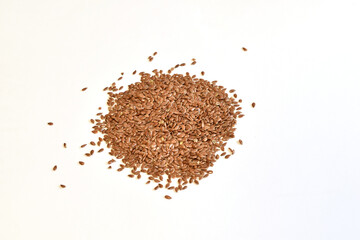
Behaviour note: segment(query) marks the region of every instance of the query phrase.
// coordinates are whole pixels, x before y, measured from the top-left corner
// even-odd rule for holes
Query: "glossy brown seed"
[[[108,169],[112,169],[112,166],[108,166]]]
[[[136,70],[131,74],[135,75],[137,71]]]
[[[157,186],[153,189],[156,190],[160,187],[158,186]]]
[[[82,165],[86,164],[82,161],[77,162],[81,165]]]
[[[254,102],[251,104],[252,108],[255,108],[256,103]]]
[[[125,169],[123,168],[118,168],[117,171],[120,172]]]
[[[232,95],[235,97],[233,98],[237,98],[237,94]]]
[[[137,179],[140,179],[141,177],[141,175],[139,173],[137,176]]]
[[[164,198],[166,199],[170,199],[168,200],[172,199],[172,197],[168,195],[165,195]]]
[[[102,148],[98,150],[98,153],[103,152],[105,150]]]
[[[243,47],[242,48],[243,51],[247,51],[247,48]]]
[[[62,184],[60,184],[61,189],[62,188],[66,188],[66,186]]]
[[[222,152],[220,156],[222,156],[226,155],[226,152],[223,152],[223,154]]]
[[[83,148],[88,144],[84,144],[79,147],[82,148]]]
[[[197,185],[199,185],[199,181],[198,180],[194,180],[194,183]]]
[[[108,164],[111,164],[117,161],[113,159],[112,159],[108,161]]]
[[[133,178],[135,176],[133,174],[129,174],[128,177]]]
[[[63,147],[66,148],[67,148],[67,144],[65,143],[63,143]]]
[[[239,138],[238,143],[241,145],[243,145],[243,141],[240,139]]]
[[[150,181],[147,181],[146,184],[150,184]]]
[[[53,169],[51,170],[56,171],[57,169],[57,165],[54,165]]]
[[[235,89],[232,89],[228,92],[232,93],[235,92]]]
[[[157,52],[155,52],[154,51],[153,56],[156,56],[157,54]]]
[[[94,141],[92,141],[89,143],[93,146],[97,145],[96,144]]]
[[[93,155],[94,154],[94,150],[91,150],[90,153],[90,155]]]
[[[205,74],[204,70],[203,72],[202,70],[201,75],[204,76]]]
[[[86,87],[82,89],[82,91],[86,91],[87,89],[87,87]]]
[[[90,157],[92,155],[89,153],[85,153],[85,156]]]
[[[47,124],[50,126],[54,125],[53,124],[53,122],[48,122]]]
[[[185,63],[181,63],[180,66],[185,66],[186,64]]]
[[[227,159],[231,156],[229,155],[227,155],[226,154],[225,159]]]

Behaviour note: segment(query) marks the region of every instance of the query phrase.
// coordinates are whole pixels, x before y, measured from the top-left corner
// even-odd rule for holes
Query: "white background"
[[[359,227],[360,223],[360,162],[359,58],[360,54],[359,17],[360,1],[309,1],[262,0],[248,1],[80,1],[0,0],[0,239],[157,239],[247,239],[251,240],[344,239],[360,239]],[[127,174],[106,169],[106,161],[110,159],[106,154],[98,154],[90,159],[85,159],[79,145],[94,139],[88,120],[98,112],[97,107],[105,106],[106,94],[101,90],[117,79],[122,71],[126,71],[124,85],[139,79],[130,74],[134,69],[149,71],[155,68],[167,69],[177,63],[187,62],[196,57],[199,64],[182,69],[197,74],[204,69],[208,80],[218,80],[221,85],[236,89],[243,102],[245,117],[238,122],[236,137],[244,140],[243,147],[230,142],[236,150],[235,156],[217,161],[212,176],[178,194],[171,193],[172,201],[163,199],[165,192],[154,191],[141,180],[128,179]],[[155,51],[159,52],[152,63],[147,62],[147,57]],[[79,159],[87,161],[84,167],[77,165]],[[55,163],[59,166],[56,172],[50,171]],[[258,103],[255,109],[250,108],[251,101]],[[66,189],[58,188],[60,183],[68,185]],[[46,126],[49,121],[55,122],[53,127]],[[67,142],[68,149],[62,147],[62,142]],[[242,46],[248,48],[247,53],[241,50]],[[79,91],[84,87],[89,87],[86,92]]]

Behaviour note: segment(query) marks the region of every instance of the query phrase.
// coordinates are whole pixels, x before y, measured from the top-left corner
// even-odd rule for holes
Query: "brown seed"
[[[133,178],[135,176],[133,174],[129,174],[128,177]]]
[[[108,166],[108,169],[112,169],[112,166]]]
[[[51,126],[53,125],[53,122],[48,122],[48,125]]]
[[[227,159],[231,156],[229,155],[227,155],[226,154],[225,159]]]
[[[123,168],[118,168],[117,171],[119,172],[123,170]]]
[[[82,148],[83,148],[88,144],[84,144],[79,147]]]
[[[147,181],[146,184],[150,184],[150,181]]]
[[[156,190],[160,187],[158,186],[157,186],[153,189]]]
[[[53,169],[51,170],[56,171],[57,169],[57,165],[54,165]]]
[[[232,95],[235,97],[233,98],[237,98],[237,94]]]
[[[167,188],[169,189],[167,190],[172,190],[176,187],[172,186]]]
[[[136,70],[131,74],[135,75],[137,71]]]
[[[247,51],[247,48],[243,47],[242,48],[243,51]]]
[[[93,146],[97,145],[96,144],[94,141],[92,141],[89,143]]]
[[[194,61],[190,64],[193,65],[197,64],[196,63],[196,61]]]
[[[82,89],[82,91],[86,91],[87,89],[87,87],[86,87]]]
[[[243,145],[243,141],[240,139],[239,138],[238,143],[241,145]]]
[[[187,64],[183,63],[181,64],[179,65],[181,66],[185,66]]]
[[[117,161],[113,159],[112,159],[108,161],[108,164],[111,164]]]
[[[89,153],[85,153],[85,156],[90,157],[92,155]]]
[[[63,143],[63,147],[66,148],[67,148],[67,144],[65,143]]]
[[[137,179],[140,179],[141,177],[141,175],[139,173],[137,176]]]
[[[62,184],[60,184],[61,189],[62,188],[66,188],[66,186]]]
[[[166,199],[170,199],[168,200],[172,199],[172,197],[168,195],[165,195],[164,198]]]
[[[118,80],[119,81],[124,77],[119,77]]]
[[[156,56],[157,54],[157,52],[155,52],[154,51],[153,56]]]
[[[251,104],[253,108],[254,108],[256,104],[255,103],[254,101],[252,104]]]
[[[103,152],[105,150],[102,148],[98,150],[98,153]]]
[[[205,74],[204,70],[203,72],[202,70],[201,75],[204,76]]]
[[[94,150],[91,150],[90,153],[90,155],[93,155],[94,154]]]
[[[194,183],[197,185],[199,185],[199,181],[198,180],[194,180]]]
[[[81,165],[82,165],[86,164],[82,161],[77,162]]]
[[[235,92],[235,89],[232,89],[228,92],[232,93]]]

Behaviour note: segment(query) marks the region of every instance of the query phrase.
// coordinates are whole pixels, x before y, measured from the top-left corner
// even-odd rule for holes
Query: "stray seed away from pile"
[[[116,170],[121,171],[126,168],[131,170],[130,178],[141,178],[142,174],[148,175],[150,180],[146,183],[154,182],[158,184],[154,189],[163,188],[177,192],[185,190],[190,183],[199,184],[199,181],[213,173],[210,169],[219,158],[218,151],[223,150],[228,140],[235,137],[234,133],[237,119],[243,117],[240,106],[240,102],[227,94],[227,89],[222,86],[217,85],[217,81],[210,82],[189,73],[183,74],[172,74],[171,71],[180,66],[186,66],[184,62],[166,71],[154,69],[151,73],[140,72],[140,81],[130,85],[126,91],[122,91],[113,84],[108,90],[108,114],[98,113],[97,118],[93,122],[93,134],[102,134],[102,139],[109,150],[109,154],[123,164]],[[86,156],[94,155],[93,149]],[[160,183],[166,180],[166,185]],[[230,154],[224,157],[229,158]]]
[[[50,126],[54,125],[53,124],[53,122],[48,122],[47,124]]]
[[[63,147],[66,148],[67,148],[67,144],[65,143],[63,143]]]
[[[62,188],[66,188],[66,186],[62,184],[60,184],[61,189]]]
[[[254,101],[251,105],[253,109],[254,107],[255,109],[256,104]]]
[[[247,51],[247,48],[243,47],[242,48],[243,51]]]
[[[53,169],[51,170],[56,171],[57,169],[57,165],[54,165]]]
[[[172,197],[168,195],[165,195],[164,198],[166,199],[170,199],[168,200],[172,199]]]
[[[87,89],[87,87],[86,87],[82,89],[82,91],[86,91]]]
[[[86,164],[82,161],[77,162],[80,164],[78,165],[82,165]]]

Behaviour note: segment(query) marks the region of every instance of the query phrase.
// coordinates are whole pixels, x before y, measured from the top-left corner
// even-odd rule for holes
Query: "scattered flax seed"
[[[67,148],[67,144],[65,143],[63,143],[63,147],[66,148]]]
[[[237,98],[237,94],[232,95],[235,97],[233,98]]]
[[[103,152],[105,150],[102,148],[98,150],[98,153]]]
[[[96,144],[94,141],[92,141],[89,143],[93,146],[97,145]]]
[[[82,161],[77,162],[81,165],[82,165],[86,164]]]
[[[238,143],[241,145],[243,145],[243,141],[240,139],[239,138]]]
[[[153,189],[156,190],[160,187],[158,186],[157,186]]]
[[[136,70],[131,74],[135,75],[137,71]]]
[[[124,77],[119,77],[118,80],[119,81]]]
[[[108,169],[112,169],[112,166],[108,166]]]
[[[85,153],[85,156],[90,157],[92,155],[89,153]]]
[[[164,198],[169,200],[173,198],[172,197],[168,195],[165,195]]]
[[[61,189],[62,188],[66,188],[66,186],[62,184],[60,184]]]
[[[194,65],[198,62],[194,61],[190,64],[193,65]]]
[[[109,90],[108,89],[108,87],[106,87],[102,90],[105,91]]]
[[[202,70],[201,75],[204,76],[205,74],[204,70],[203,72]]]
[[[135,175],[129,174],[128,177],[133,178],[134,176]]]
[[[112,159],[108,161],[108,164],[111,164],[117,162],[113,159]]]
[[[229,155],[227,155],[226,154],[225,159],[227,159],[231,156]]]
[[[83,148],[88,144],[84,144],[79,147],[82,148]]]
[[[90,155],[93,155],[94,154],[94,150],[91,150],[90,153]]]
[[[57,169],[57,165],[54,165],[53,169],[51,170],[56,171]]]
[[[121,72],[121,75],[124,75],[124,72]]]
[[[157,52],[155,52],[154,51],[153,56],[156,56],[157,54]]]
[[[50,126],[54,125],[53,124],[53,122],[48,122],[47,124]]]
[[[94,119],[90,119],[90,121],[93,125],[95,122],[95,120]]]
[[[255,108],[256,103],[254,102],[251,104],[252,108]]]
[[[232,93],[235,92],[235,89],[232,89],[228,92]]]
[[[87,89],[87,87],[86,87],[82,89],[82,91],[86,91]]]
[[[185,66],[187,64],[183,63],[181,64],[179,65],[181,66]]]
[[[150,181],[147,181],[146,184],[150,184]]]
[[[247,51],[247,48],[243,47],[242,48],[243,51]]]

